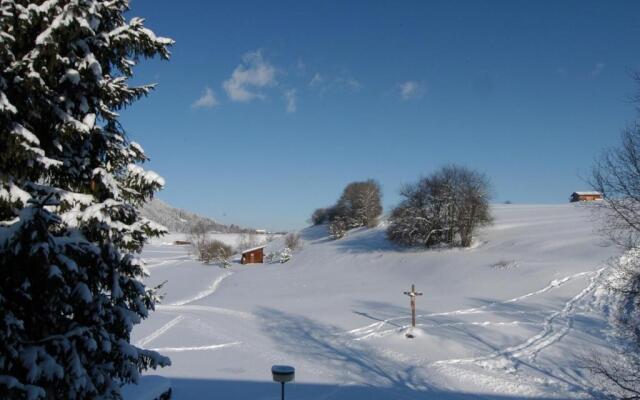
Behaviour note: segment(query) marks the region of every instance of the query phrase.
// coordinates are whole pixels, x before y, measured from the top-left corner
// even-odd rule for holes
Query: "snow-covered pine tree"
[[[148,237],[162,233],[163,228],[139,217],[138,208],[164,185],[161,177],[138,166],[147,159],[140,145],[127,140],[117,112],[151,91],[154,85],[128,86],[134,65],[141,58],[157,56],[167,60],[171,39],[156,37],[138,17],[126,21],[123,15],[129,8],[129,0],[0,0],[0,399],[76,399],[119,398],[120,384],[135,381],[142,370],[170,363],[168,359],[152,351],[140,349],[130,344],[131,328],[153,309],[156,296],[139,281],[145,270],[137,255]]]

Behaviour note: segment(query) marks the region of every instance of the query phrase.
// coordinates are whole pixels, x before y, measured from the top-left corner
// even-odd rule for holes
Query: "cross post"
[[[420,296],[424,294],[420,292],[416,292],[414,283],[413,285],[412,283],[411,290],[412,291],[406,292],[405,290],[404,294],[409,296],[410,298],[410,303],[412,315],[412,328],[415,328],[416,324],[416,296]]]

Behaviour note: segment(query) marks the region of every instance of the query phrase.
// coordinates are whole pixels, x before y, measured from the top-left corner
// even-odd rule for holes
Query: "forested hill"
[[[197,223],[204,225],[208,231],[224,233],[244,233],[255,232],[255,229],[242,228],[234,224],[228,225],[219,223],[209,218],[177,208],[175,208],[156,198],[145,204],[142,210],[142,215],[147,218],[166,227],[171,232],[188,233],[191,226]]]

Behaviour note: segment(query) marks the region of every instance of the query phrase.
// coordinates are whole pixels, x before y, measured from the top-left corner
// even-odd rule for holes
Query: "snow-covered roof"
[[[573,194],[578,195],[601,195],[601,193],[596,191],[575,191],[577,192],[573,192]]]
[[[242,254],[248,253],[257,250],[262,249],[266,247],[266,245],[262,245],[253,248],[247,249],[242,251]]]

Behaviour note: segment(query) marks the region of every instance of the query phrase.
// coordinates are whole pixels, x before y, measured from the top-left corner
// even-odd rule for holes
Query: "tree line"
[[[468,247],[472,244],[473,237],[478,228],[492,222],[489,204],[491,197],[491,186],[489,178],[484,174],[468,168],[456,165],[447,165],[426,176],[419,178],[416,182],[403,185],[400,190],[401,202],[391,210],[388,219],[387,235],[390,240],[401,245],[428,247],[442,245]],[[314,225],[327,224],[330,236],[335,239],[343,237],[347,230],[359,227],[376,227],[382,212],[382,193],[380,184],[373,179],[349,183],[334,206],[316,209],[311,216],[311,221]]]

